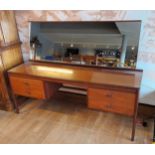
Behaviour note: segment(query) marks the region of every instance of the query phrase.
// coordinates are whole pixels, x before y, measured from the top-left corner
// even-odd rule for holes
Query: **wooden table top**
[[[104,69],[100,70],[88,68],[80,67],[51,64],[33,62],[29,62],[20,65],[8,71],[9,75],[14,74],[20,76],[28,76],[38,78],[46,79],[47,81],[51,81],[55,80],[62,82],[77,82],[82,84],[86,84],[105,85],[109,85],[119,87],[131,88],[135,89],[139,89],[142,77],[142,72],[130,71],[125,71],[119,70],[121,71],[116,70]]]

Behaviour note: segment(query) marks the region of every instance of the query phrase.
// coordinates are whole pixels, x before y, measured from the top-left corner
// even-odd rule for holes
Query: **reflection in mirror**
[[[135,68],[137,59],[139,39],[140,33],[141,21],[117,21],[115,22],[31,22],[31,31],[30,40],[31,52],[30,58],[37,60],[48,61],[62,63],[67,63],[83,65],[90,65],[118,67],[122,67]]]

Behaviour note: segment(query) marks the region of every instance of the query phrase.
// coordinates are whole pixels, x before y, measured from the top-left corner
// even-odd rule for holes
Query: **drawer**
[[[122,114],[132,116],[134,114],[134,110],[136,98],[136,94],[134,92],[124,91],[117,90],[105,89],[99,89],[89,88],[88,91],[88,107],[94,109],[108,111]]]
[[[24,78],[20,77],[10,76],[10,82],[13,90],[16,95],[20,95],[29,97],[41,99],[45,99],[46,97],[44,89],[44,85],[43,81],[29,78]]]

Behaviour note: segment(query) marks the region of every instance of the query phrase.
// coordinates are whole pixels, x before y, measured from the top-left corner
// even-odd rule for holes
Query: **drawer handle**
[[[111,98],[112,96],[112,94],[107,94],[104,96]]]
[[[26,91],[26,93],[30,95],[32,93],[30,91]]]
[[[28,86],[30,84],[26,82],[23,82],[25,83],[23,84]]]
[[[111,109],[112,107],[112,103],[110,103],[106,105],[106,108]]]

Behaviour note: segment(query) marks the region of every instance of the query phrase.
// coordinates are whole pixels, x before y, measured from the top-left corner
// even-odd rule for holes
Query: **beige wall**
[[[142,20],[141,37],[140,36],[139,50],[137,68],[145,69],[144,70],[143,79],[142,83],[142,87],[140,95],[140,102],[142,102],[155,105],[155,72],[155,11],[15,11],[20,38],[23,43],[22,48],[25,59],[29,58],[29,21],[90,21],[88,20],[95,21],[100,21],[127,20]]]

